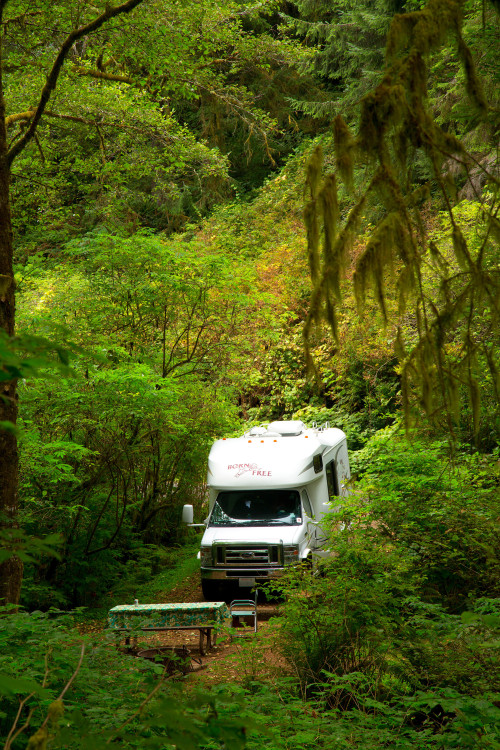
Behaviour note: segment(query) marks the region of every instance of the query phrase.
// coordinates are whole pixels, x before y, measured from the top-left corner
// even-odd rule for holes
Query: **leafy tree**
[[[80,19],[59,46],[45,83],[39,92],[38,103],[28,120],[29,124],[23,133],[12,143],[8,142],[6,124],[6,108],[4,83],[6,50],[4,46],[5,29],[11,23],[15,23],[15,15],[10,18],[6,16],[9,0],[0,0],[0,26],[1,30],[0,47],[0,327],[10,336],[14,335],[15,317],[15,296],[12,260],[13,256],[10,193],[11,168],[15,159],[35,137],[38,124],[56,87],[60,72],[66,58],[74,45],[115,17],[129,13],[143,0],[130,0],[118,6],[107,6],[101,14],[80,25]],[[0,522],[9,526],[15,525],[17,514],[18,457],[15,433],[3,430],[0,434]],[[22,563],[14,555],[0,566],[0,598],[13,603],[18,601],[22,575]],[[0,421],[16,422],[17,410],[16,380],[10,380],[3,383],[0,404]],[[13,4],[14,14],[18,10]]]
[[[133,229],[143,222],[158,228],[179,228],[188,218],[197,218],[228,190],[227,159],[194,138],[172,115],[171,102],[174,96],[184,100],[195,100],[203,93],[221,103],[231,115],[244,123],[250,140],[257,132],[264,145],[276,122],[256,104],[256,96],[236,80],[240,71],[250,65],[264,72],[270,58],[291,62],[294,56],[293,46],[263,35],[249,43],[241,18],[259,18],[259,8],[243,9],[235,2],[191,3],[186,7],[162,0],[151,1],[139,16],[127,16],[140,0],[107,7],[93,19],[91,9],[79,5],[44,3],[35,10],[23,0],[4,0],[0,5],[2,30],[4,87],[0,115],[2,120],[0,146],[1,176],[0,297],[3,301],[0,324],[11,336],[14,332],[14,299],[9,182],[19,211],[15,218],[15,230],[25,234],[27,253],[41,242],[52,249],[61,239],[117,217]],[[2,507],[14,518],[17,456],[14,434],[4,433],[1,462]],[[6,381],[1,419],[15,424],[16,410],[15,382]],[[24,187],[29,173],[35,187],[28,200]],[[20,570],[11,578],[18,580],[8,598],[16,599]],[[152,169],[146,176],[142,166],[145,155]]]
[[[249,314],[242,286],[251,275],[237,272],[222,255],[200,250],[198,244],[173,239],[168,242],[148,232],[136,232],[130,239],[98,232],[66,245],[63,263],[27,264],[18,279],[22,303],[20,321],[27,330],[40,333],[55,325],[72,325],[74,338],[83,346],[104,347],[109,361],[114,357],[117,362],[129,358],[149,361],[160,376],[197,374],[210,382],[214,376],[219,379],[241,334],[240,329],[244,316]]]
[[[362,530],[366,538],[384,539],[396,547],[401,557],[411,561],[411,575],[420,579],[419,592],[424,600],[438,602],[455,612],[465,608],[468,599],[495,596],[500,562],[496,540],[498,533],[498,490],[500,479],[496,457],[498,449],[490,454],[463,452],[452,462],[446,440],[434,440],[414,434],[410,443],[399,434],[396,426],[378,432],[363,449],[354,455],[353,472],[359,481],[352,505],[346,504],[343,520],[348,528]]]
[[[70,325],[73,339],[82,346],[72,377],[59,378],[55,386],[49,367],[35,380],[28,378],[21,388],[22,414],[20,513],[24,529],[59,530],[65,542],[58,561],[45,560],[29,569],[22,602],[31,604],[37,593],[45,603],[92,604],[112,589],[130,561],[146,554],[144,545],[181,543],[184,534],[178,523],[183,502],[194,502],[201,515],[206,457],[213,436],[232,428],[233,413],[228,385],[231,358],[241,346],[242,328],[252,318],[241,287],[248,282],[248,272],[240,278],[223,258],[184,240],[154,236],[147,232],[136,232],[130,239],[96,232],[65,247],[65,263],[28,263],[19,279],[19,320],[26,332],[48,332]],[[107,575],[96,574],[107,564]]]
[[[157,556],[148,544],[172,545],[183,542],[183,530],[179,521],[183,502],[193,503],[201,516],[207,452],[214,435],[232,428],[231,407],[214,388],[186,378],[159,378],[149,366],[127,361],[106,366],[87,361],[87,370],[68,380],[59,378],[56,390],[45,380],[32,381],[23,392],[23,411],[21,445],[20,519],[27,533],[60,533],[63,541],[58,560],[43,559],[29,567],[21,601],[29,606],[55,605],[64,606],[94,605],[106,594],[113,590],[133,561],[136,568],[133,574],[135,580],[141,566],[145,571],[154,567]]]
[[[253,33],[253,27],[274,3],[268,1],[256,8],[240,6],[229,0],[208,3],[186,2],[181,9],[169,0],[157,0],[142,8],[140,17],[122,19],[120,23],[102,30],[71,51],[69,63],[59,77],[57,95],[38,126],[37,137],[13,171],[14,225],[21,259],[35,247],[51,250],[70,235],[78,234],[103,224],[109,229],[125,225],[131,232],[141,225],[169,231],[181,229],[187,221],[197,220],[233,190],[227,171],[242,168],[252,152],[261,172],[273,164],[271,140],[287,139],[277,122],[274,96],[281,83],[273,83],[272,76],[293,69],[297,46],[267,33]],[[71,6],[61,9],[48,5],[28,23],[9,24],[6,31],[9,51],[9,135],[16,140],[31,120],[33,110],[25,107],[25,96],[34,96],[41,79],[40,61],[50,57],[53,41],[71,21]],[[249,85],[254,79],[266,84],[270,94],[263,98],[262,87]],[[29,201],[25,192],[27,171],[31,172]],[[40,52],[35,60],[29,53],[33,44]]]

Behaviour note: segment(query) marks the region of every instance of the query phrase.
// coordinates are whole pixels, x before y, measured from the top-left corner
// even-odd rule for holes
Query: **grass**
[[[160,595],[170,591],[180,585],[187,578],[194,574],[199,568],[200,564],[197,556],[200,546],[199,540],[197,538],[196,541],[184,546],[171,551],[172,566],[160,571],[153,579],[136,587],[137,597],[140,601],[146,602],[153,601]]]

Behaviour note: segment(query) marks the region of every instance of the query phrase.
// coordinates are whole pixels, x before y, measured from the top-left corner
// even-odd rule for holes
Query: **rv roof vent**
[[[245,437],[249,436],[250,437],[255,437],[265,435],[267,432],[267,428],[264,426],[253,426],[249,431],[245,433]]]
[[[289,421],[275,421],[269,424],[268,430],[277,433],[282,436],[297,436],[303,433],[307,428],[303,422],[298,420],[291,420]]]

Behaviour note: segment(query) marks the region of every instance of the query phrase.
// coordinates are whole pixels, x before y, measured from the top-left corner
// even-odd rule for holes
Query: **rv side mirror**
[[[194,513],[193,512],[193,505],[185,505],[183,506],[182,515],[182,522],[188,524],[193,524]]]

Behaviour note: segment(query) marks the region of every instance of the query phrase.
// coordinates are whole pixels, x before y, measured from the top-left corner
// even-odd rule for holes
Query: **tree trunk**
[[[7,158],[7,140],[5,124],[5,109],[1,73],[2,61],[0,48],[0,326],[10,336],[14,335],[15,317],[15,296],[12,258],[13,252],[11,218],[9,196],[10,168]],[[5,534],[17,527],[18,450],[16,437],[13,433],[0,428],[0,528]],[[0,565],[0,603],[18,603],[22,579],[23,565],[19,557],[15,556]],[[17,415],[16,381],[0,383],[0,421],[8,421],[15,424]]]

